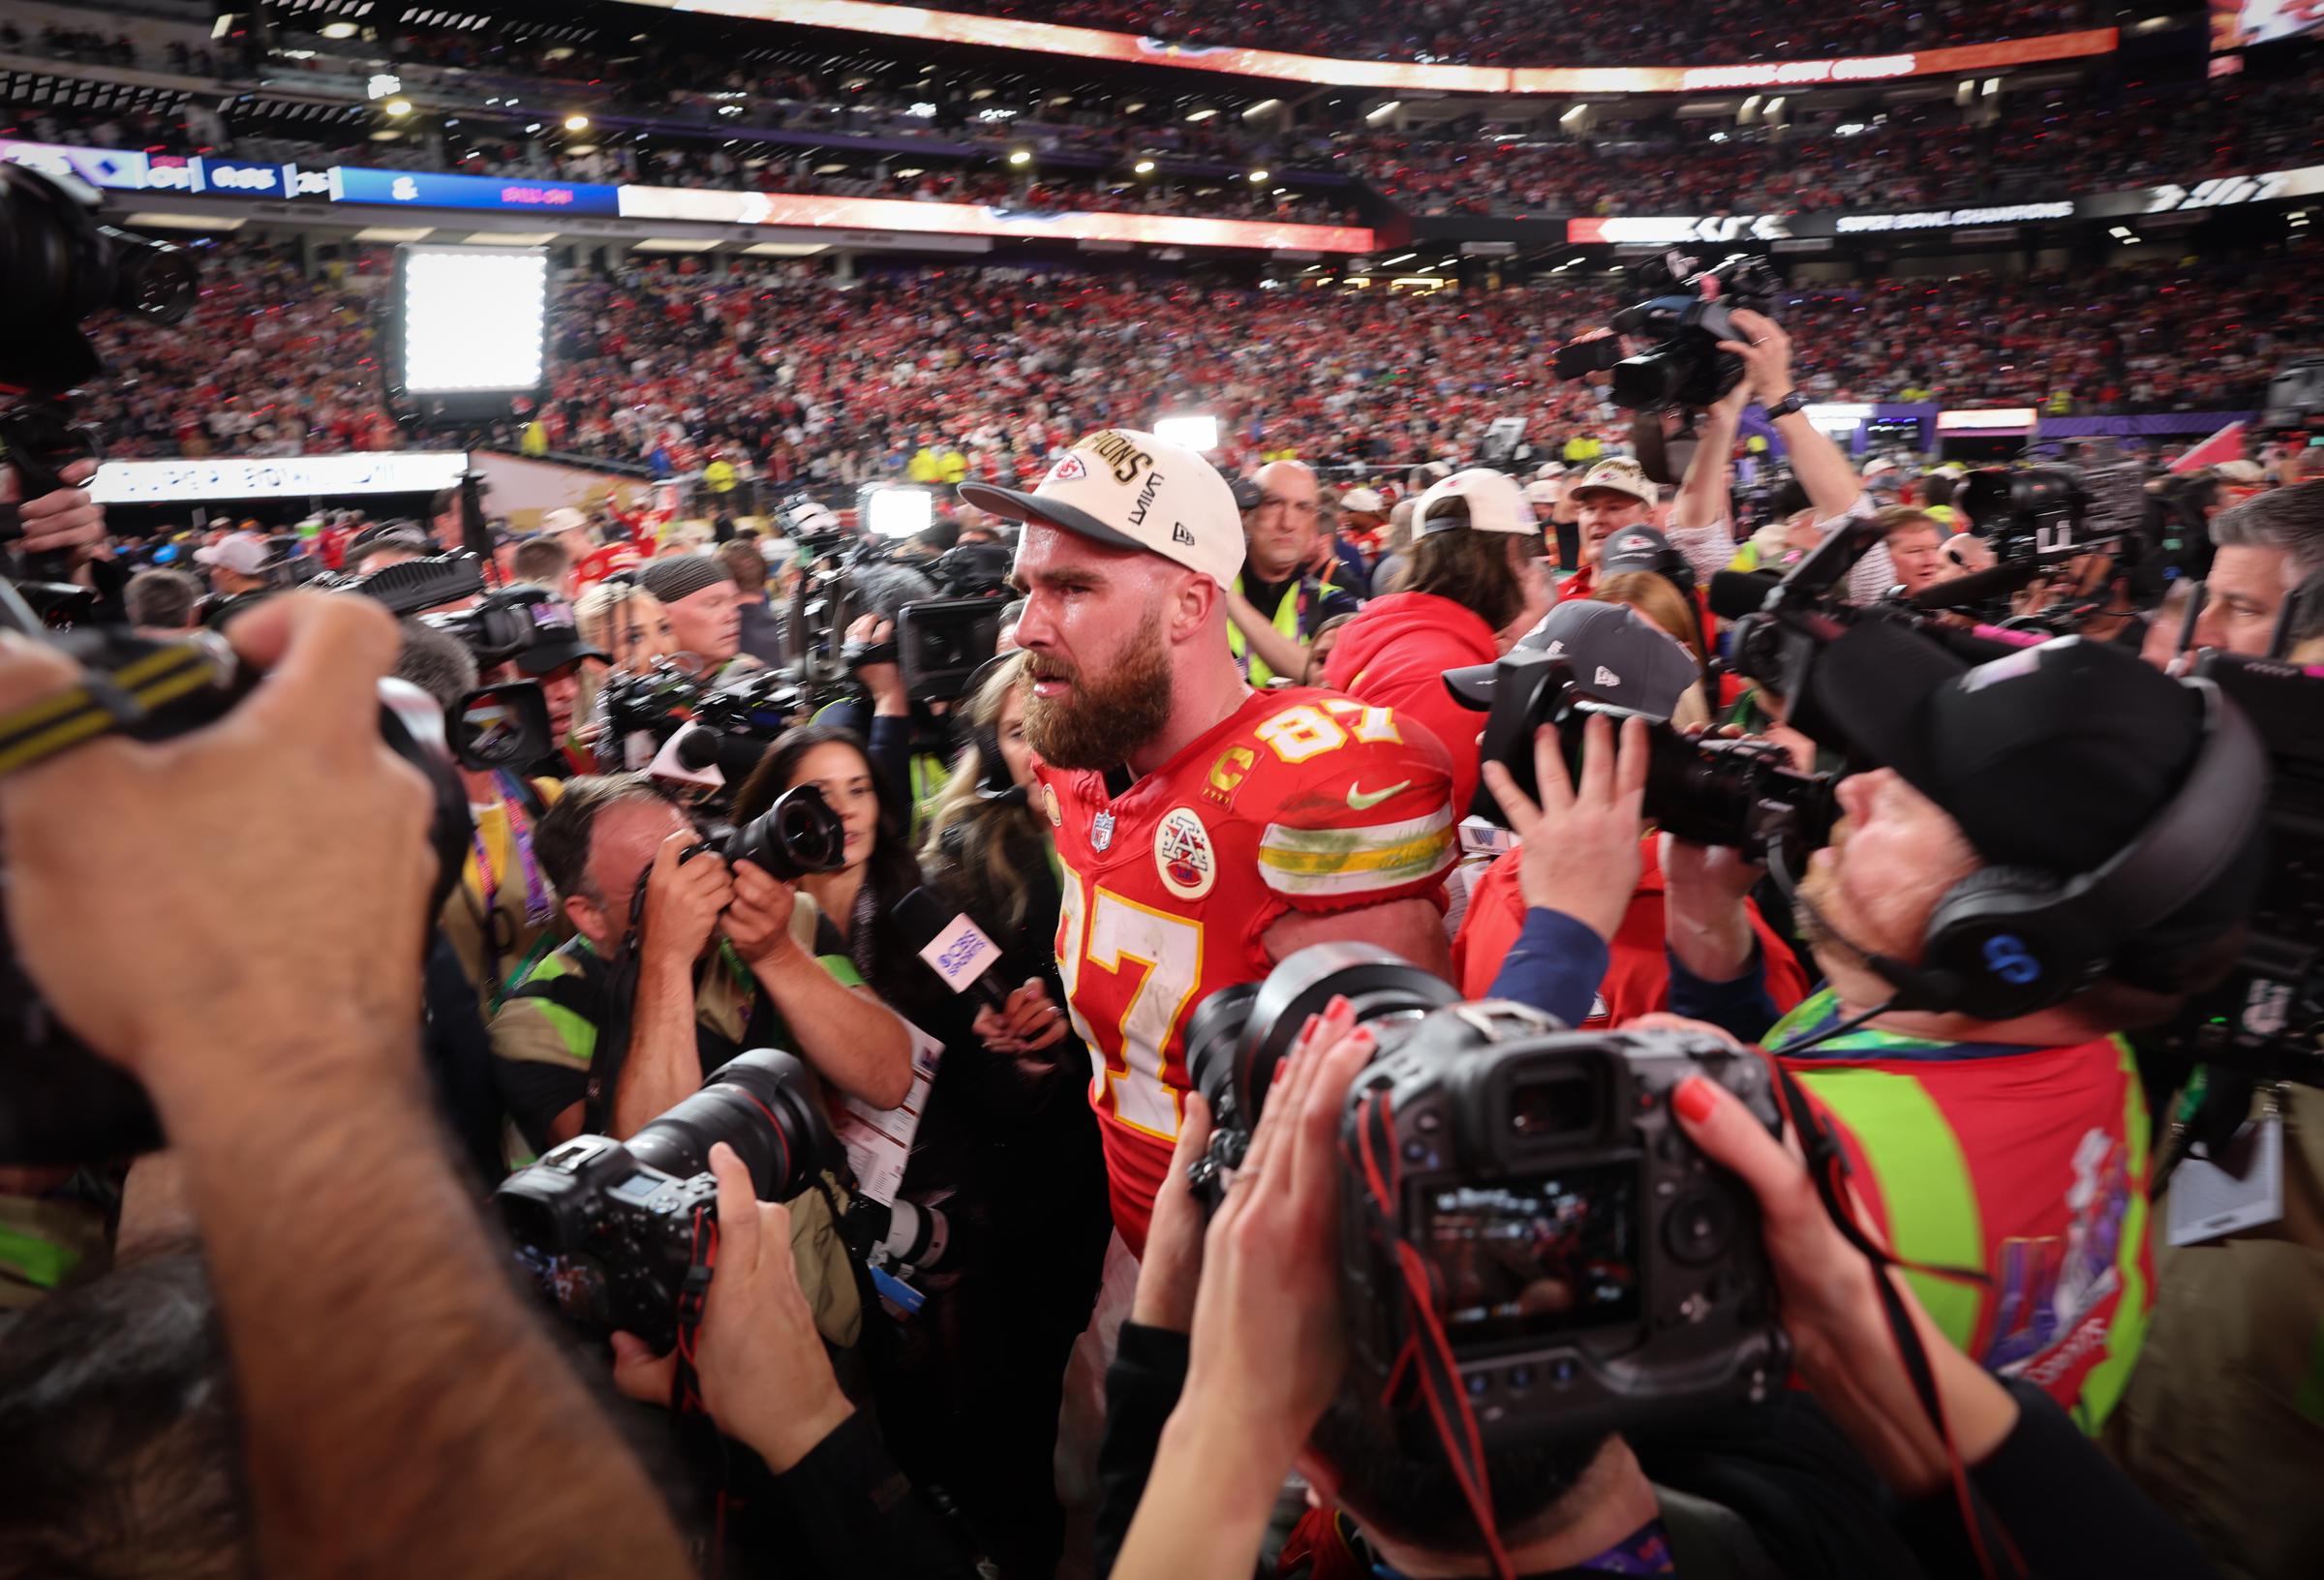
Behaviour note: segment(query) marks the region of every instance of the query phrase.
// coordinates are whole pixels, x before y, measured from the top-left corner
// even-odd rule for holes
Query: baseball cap
[[[1536,474],[1537,479],[1544,480],[1553,479],[1565,475],[1569,469],[1562,462],[1550,461],[1539,468]]]
[[[1578,501],[1592,491],[1602,489],[1627,495],[1650,505],[1657,501],[1656,486],[1648,479],[1639,464],[1634,460],[1616,457],[1602,461],[1593,466],[1571,491],[1571,497]]]
[[[1077,441],[1029,493],[984,483],[963,483],[957,491],[965,502],[1008,519],[1039,521],[1111,546],[1158,554],[1227,588],[1243,568],[1244,541],[1240,513],[1227,480],[1197,452],[1137,429],[1104,429]]]
[[[1590,696],[1658,718],[1669,718],[1684,692],[1700,679],[1700,672],[1687,649],[1627,606],[1578,598],[1555,605],[1514,647],[1514,652],[1536,652],[1570,664],[1579,687]],[[1497,665],[1485,664],[1445,671],[1443,679],[1455,700],[1480,711],[1491,708]]]
[[[1537,478],[1523,486],[1525,499],[1538,509],[1555,506],[1561,497],[1561,487],[1553,478]]]
[[[2204,744],[2206,709],[2200,693],[2142,662],[2133,651],[2066,636],[1974,666],[1888,623],[1867,622],[1850,627],[1820,655],[1810,684],[1814,699],[1862,756],[1894,771],[1951,816],[1984,862],[2068,876],[2096,870],[2146,831],[2181,789]],[[2251,835],[2219,874],[2159,927],[2141,929],[2140,939],[2152,948],[2189,944],[2238,924],[2257,897],[2264,858],[2256,775],[2250,807],[2217,806],[2225,827],[2241,819]]]
[[[272,563],[274,557],[269,539],[255,532],[236,532],[220,540],[217,544],[197,549],[194,557],[197,562],[225,569],[242,575],[258,575]]]
[[[1880,457],[1867,462],[1860,471],[1860,479],[1868,481],[1877,476],[1898,470],[1897,463],[1890,458]]]
[[[1599,558],[1599,576],[1607,577],[1636,571],[1662,571],[1674,552],[1667,538],[1658,530],[1643,525],[1619,530],[1605,541]]]
[[[1465,530],[1532,536],[1537,531],[1533,513],[1516,482],[1505,473],[1483,468],[1460,471],[1433,485],[1422,497],[1414,516],[1414,536],[1419,538],[1449,531]]]
[[[581,638],[571,603],[552,596],[522,605],[534,623],[533,644],[519,651],[513,660],[520,671],[531,676],[545,675],[579,659],[592,658],[610,663],[609,655]]]
[[[585,514],[577,508],[566,506],[553,509],[545,513],[540,524],[540,531],[552,533],[588,528],[589,522]]]
[[[665,606],[722,584],[731,584],[733,578],[722,562],[705,554],[693,553],[654,560],[639,570],[637,580],[644,589]]]
[[[1345,491],[1340,497],[1340,507],[1343,512],[1370,514],[1385,514],[1386,507],[1379,492],[1371,488],[1359,486]]]

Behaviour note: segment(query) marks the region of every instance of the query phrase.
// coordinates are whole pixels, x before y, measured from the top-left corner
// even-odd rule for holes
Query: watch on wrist
[[[1777,402],[1764,408],[1764,416],[1771,421],[1801,411],[1805,404],[1801,394],[1795,389]]]

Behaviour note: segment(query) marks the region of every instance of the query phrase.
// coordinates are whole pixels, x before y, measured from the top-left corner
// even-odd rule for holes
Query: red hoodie
[[[1480,738],[1487,716],[1455,701],[1441,680],[1445,670],[1494,662],[1499,653],[1494,633],[1477,614],[1452,600],[1431,593],[1404,592],[1374,599],[1340,632],[1326,663],[1324,684],[1365,702],[1420,720],[1445,747],[1452,767],[1452,805],[1456,817],[1466,816],[1480,781]]]
[[[1641,840],[1642,866],[1637,888],[1609,947],[1609,963],[1599,992],[1600,1006],[1582,1025],[1619,1027],[1637,1016],[1668,1008],[1668,968],[1665,949],[1665,879],[1659,866],[1659,838],[1651,833]],[[1525,906],[1519,884],[1520,849],[1497,857],[1471,891],[1468,906],[1452,948],[1456,985],[1468,998],[1484,998],[1522,928]],[[1787,1013],[1806,996],[1810,985],[1802,966],[1751,901],[1745,903],[1765,962],[1767,989],[1779,1013]]]

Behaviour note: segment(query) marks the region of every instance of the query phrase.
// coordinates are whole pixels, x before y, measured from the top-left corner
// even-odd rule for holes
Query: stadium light
[[[1241,111],[1241,117],[1247,120],[1253,117],[1281,106],[1282,101],[1277,98],[1267,98],[1253,104]]]
[[[409,100],[400,98],[386,100],[382,108],[387,115],[398,118],[409,115],[413,107]]]
[[[568,114],[563,121],[564,128],[570,132],[579,132],[586,131],[591,123],[587,114],[577,113]]]
[[[1267,182],[1269,172],[1263,168],[1252,169],[1248,174],[1248,180],[1255,184]]]
[[[393,74],[373,74],[367,79],[366,88],[367,98],[375,101],[400,93],[401,89],[400,76]]]
[[[1168,416],[1158,416],[1153,423],[1153,433],[1158,440],[1203,453],[1212,452],[1219,446],[1219,426],[1217,417],[1210,413],[1190,413]]]
[[[865,490],[861,498],[864,518],[872,534],[884,537],[908,537],[927,531],[934,522],[934,499],[930,489],[906,485],[893,485]]]
[[[398,250],[390,310],[393,381],[412,397],[505,396],[537,389],[543,380],[548,259],[542,249],[406,244]]]
[[[354,23],[346,21],[335,21],[324,25],[320,30],[320,37],[333,41],[343,41],[353,37],[358,30]]]
[[[1365,113],[1364,118],[1368,123],[1376,124],[1395,112],[1401,106],[1400,100],[1390,100],[1378,106]]]
[[[1154,172],[1156,166],[1154,161],[1150,159],[1140,159],[1133,167],[1135,173],[1139,175],[1148,175]]]
[[[1008,165],[1021,167],[1030,164],[1032,159],[1032,154],[1028,150],[1020,148],[1012,151],[1007,158]]]

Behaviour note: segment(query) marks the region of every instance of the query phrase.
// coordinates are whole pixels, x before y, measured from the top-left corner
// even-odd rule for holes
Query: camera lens
[[[1737,1217],[1730,1198],[1706,1190],[1697,1190],[1682,1197],[1667,1210],[1664,1225],[1665,1246],[1673,1259],[1687,1265],[1707,1265],[1725,1255],[1733,1240]]]
[[[768,809],[739,831],[728,852],[734,859],[749,860],[783,881],[794,881],[808,873],[839,870],[844,864],[845,828],[814,785],[799,785],[781,795]]]
[[[749,1169],[760,1200],[780,1200],[798,1194],[828,1163],[837,1146],[820,1105],[815,1079],[794,1055],[774,1049],[757,1049],[738,1056],[713,1074],[699,1090],[638,1131],[626,1144],[636,1161],[683,1179],[707,1170],[710,1147],[721,1139],[734,1148]]]

